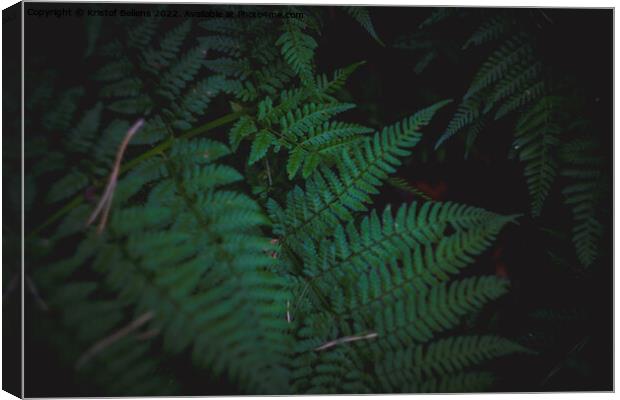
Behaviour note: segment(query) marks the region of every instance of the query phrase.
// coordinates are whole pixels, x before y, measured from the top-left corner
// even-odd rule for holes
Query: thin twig
[[[327,349],[344,343],[362,340],[374,339],[379,335],[375,332],[364,335],[348,336],[342,337],[326,343],[314,349],[316,351],[322,351]]]
[[[540,385],[545,386],[550,379],[558,372],[563,368],[567,361],[570,356],[574,353],[581,351],[585,345],[589,340],[589,336],[586,336],[575,345],[558,364],[554,366],[547,376],[541,381]]]
[[[152,311],[148,311],[126,326],[96,343],[81,356],[76,363],[76,369],[81,369],[87,361],[88,362],[93,357],[111,345],[137,329],[146,323],[154,317],[154,313]]]
[[[553,24],[554,22],[543,10],[539,9],[538,10],[543,16],[547,21]]]
[[[290,302],[288,299],[286,305],[287,303],[286,318],[288,323],[290,324],[291,322],[290,306]]]
[[[105,227],[109,213],[116,184],[120,170],[123,156],[127,146],[132,138],[140,129],[144,123],[144,119],[140,117],[127,132],[120,146],[116,155],[116,159],[105,190],[98,204],[91,214],[86,223],[86,226],[90,226],[103,210],[103,214],[96,232],[101,233]]]
[[[151,329],[136,335],[136,338],[139,340],[146,340],[156,336],[160,333],[160,330],[158,329]]]
[[[185,132],[178,137],[181,139],[189,139],[234,121],[247,112],[245,110],[231,113],[198,127],[192,129]],[[51,215],[48,219],[28,233],[26,239],[32,238],[61,218],[82,203],[84,199],[84,195],[78,194],[71,201]],[[130,170],[141,163],[145,160],[163,153],[171,147],[173,142],[172,138],[169,139],[148,150],[137,157],[124,164],[120,171],[120,174]],[[96,184],[101,183],[97,179]]]
[[[25,281],[37,304],[40,309],[44,311],[48,311],[49,309],[48,305],[47,304],[42,298],[39,294],[35,284],[27,274],[25,274]]]

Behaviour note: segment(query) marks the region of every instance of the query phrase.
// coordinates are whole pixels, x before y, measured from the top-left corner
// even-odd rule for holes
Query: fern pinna
[[[55,181],[47,192],[34,197],[59,210],[28,234],[29,243],[46,248],[31,264],[33,278],[50,310],[35,319],[80,378],[113,395],[184,394],[183,377],[171,366],[191,362],[196,375],[229,382],[242,394],[426,392],[454,392],[490,389],[495,377],[484,364],[497,357],[531,351],[493,332],[453,333],[469,318],[509,291],[508,279],[465,272],[493,243],[502,230],[519,218],[455,202],[420,201],[373,207],[376,196],[401,165],[424,137],[423,132],[439,129],[434,119],[451,101],[438,101],[378,130],[347,120],[348,112],[357,106],[341,99],[346,80],[365,64],[358,59],[332,71],[322,71],[314,60],[323,13],[310,9],[303,19],[221,19],[175,24],[152,18],[121,22],[126,36],[109,41],[88,56],[97,61],[92,84],[58,91],[54,107],[45,104],[46,95],[31,110],[49,108],[36,128],[65,137],[61,149],[47,151],[54,143],[45,140],[28,152],[40,161],[32,167],[29,179]],[[83,227],[102,193],[119,145],[130,126],[142,117],[145,123],[130,141],[101,231]],[[345,10],[379,43],[383,44],[366,8]],[[532,127],[526,120],[517,141],[527,148]],[[230,107],[230,113],[209,123],[205,121]],[[105,23],[100,34],[107,39]]]

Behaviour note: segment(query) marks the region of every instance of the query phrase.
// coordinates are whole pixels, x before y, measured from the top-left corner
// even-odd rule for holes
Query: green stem
[[[243,111],[238,111],[226,115],[220,118],[216,119],[196,128],[190,130],[179,136],[179,138],[188,139],[234,121],[246,113]],[[33,237],[83,202],[84,198],[82,194],[78,194],[77,196],[47,219],[46,221],[37,227],[27,235],[26,239]],[[131,169],[143,161],[168,150],[172,145],[174,139],[170,138],[123,165],[120,171],[120,175]]]

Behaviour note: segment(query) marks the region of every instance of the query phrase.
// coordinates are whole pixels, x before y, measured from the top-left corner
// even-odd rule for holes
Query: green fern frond
[[[412,194],[415,196],[427,201],[431,201],[431,198],[423,192],[412,185],[406,180],[402,178],[395,177],[391,177],[387,179],[387,183],[394,187]]]
[[[392,350],[400,348],[398,344],[423,343],[433,338],[435,333],[450,329],[458,325],[464,315],[479,309],[489,302],[500,297],[508,291],[508,281],[493,276],[480,276],[460,280],[450,283],[444,282],[423,291],[413,298],[408,298],[398,302],[383,312],[370,317],[374,328],[378,334],[378,338],[368,344],[372,351],[377,352]]]
[[[521,92],[517,92],[512,96],[506,99],[506,100],[498,109],[495,115],[496,120],[505,116],[511,112],[540,97],[546,92],[546,86],[544,82],[541,81],[534,83]]]
[[[408,149],[416,145],[421,138],[420,128],[428,124],[436,112],[450,101],[442,101],[422,110],[399,123],[385,128],[359,146],[352,150],[352,156],[345,152],[342,153],[342,160],[338,167],[339,175],[329,169],[321,168],[307,181],[305,193],[300,189],[290,192],[287,199],[289,207],[282,213],[277,211],[278,207],[273,203],[270,207],[274,213],[272,217],[276,218],[276,233],[294,241],[296,237],[303,237],[304,232],[316,229],[328,232],[341,220],[349,221],[352,217],[352,212],[365,210],[364,204],[369,201],[371,195],[377,192],[376,187],[381,184],[400,162],[397,157],[403,157],[411,154]],[[282,215],[279,219],[276,214]]]
[[[413,274],[414,263],[417,272],[416,277],[421,284],[426,278],[422,275],[435,276],[445,276],[445,270],[454,273],[472,260],[467,253],[477,254],[486,247],[506,222],[510,221],[512,217],[503,217],[485,210],[451,203],[426,202],[419,207],[415,202],[408,207],[402,204],[394,217],[390,206],[385,209],[380,220],[375,210],[360,222],[359,230],[352,221],[345,227],[338,225],[334,232],[335,250],[325,250],[325,254],[331,253],[330,259],[323,259],[306,262],[304,268],[309,277],[322,275],[336,268],[339,275],[350,273],[357,274],[382,265],[396,258],[408,257],[402,269]],[[352,307],[357,303],[357,295],[355,290],[339,298],[347,298]],[[458,234],[443,237],[445,229],[454,229]],[[368,286],[359,286],[359,294],[368,294]],[[381,286],[388,290],[390,283],[385,281]],[[308,261],[315,251],[309,248]],[[383,276],[373,275],[371,279],[379,279]],[[416,249],[411,254],[408,249]],[[424,248],[433,244],[432,248]],[[423,258],[428,265],[422,263]]]
[[[161,41],[157,50],[146,46],[143,55],[146,68],[151,71],[156,72],[160,66],[169,66],[171,63],[177,56],[185,39],[191,30],[191,20],[187,20],[168,32]]]
[[[128,35],[127,43],[129,47],[136,48],[140,50],[147,48],[156,32],[157,27],[159,20],[155,18],[147,18],[140,20],[140,23],[133,29],[129,30]]]
[[[362,135],[372,131],[371,129],[355,124],[346,123],[337,121],[327,122],[327,121],[320,126],[312,127],[305,136],[307,138],[292,148],[287,165],[287,171],[289,179],[293,179],[301,166],[303,165],[302,171],[302,175],[304,179],[308,178],[318,167],[321,162],[326,161],[333,164],[333,158],[337,157],[342,150],[353,146],[366,137]]]
[[[579,261],[585,266],[591,266],[597,257],[600,238],[603,233],[603,226],[601,221],[599,205],[603,196],[604,178],[602,174],[602,160],[596,155],[599,147],[596,141],[586,137],[574,139],[563,147],[561,155],[564,165],[561,172],[564,177],[569,178],[569,182],[562,191],[565,197],[565,203],[571,207],[573,214],[573,242],[576,248]]]
[[[501,79],[509,68],[515,63],[525,58],[530,58],[533,51],[522,35],[518,35],[507,40],[505,44],[495,51],[483,64],[475,76],[470,87],[464,96],[465,100],[473,96],[485,88]]]
[[[450,122],[446,130],[437,141],[435,145],[435,149],[439,148],[442,144],[466,126],[471,124],[478,119],[481,113],[481,104],[482,96],[475,96],[463,101],[459,106],[457,110]]]
[[[361,66],[365,64],[365,61],[361,61],[352,64],[344,68],[337,69],[333,72],[333,76],[330,81],[325,74],[315,77],[316,91],[331,100],[331,96],[343,87],[349,77]]]
[[[153,191],[141,213],[130,219],[126,213],[113,217],[109,226],[111,238],[127,238],[126,247],[115,239],[94,261],[95,268],[107,276],[107,283],[118,290],[141,310],[151,310],[155,313],[154,326],[162,331],[165,349],[175,355],[191,345],[196,364],[208,366],[216,372],[226,372],[247,385],[248,390],[259,392],[280,392],[285,382],[285,372],[277,366],[286,346],[283,289],[281,280],[267,270],[271,259],[264,252],[269,242],[252,232],[265,221],[256,204],[244,195],[217,189],[242,178],[233,168],[211,164],[204,152],[218,156],[227,153],[222,144],[190,141],[175,144],[169,155],[169,167],[160,171],[162,183],[168,181],[179,193],[179,197],[171,197],[164,192]],[[218,347],[231,349],[225,353],[213,351]],[[153,279],[145,280],[146,271],[152,271]],[[262,336],[253,335],[257,329],[264,329]],[[171,224],[177,228],[170,231],[162,230]],[[194,235],[199,231],[212,233]],[[207,315],[200,310],[211,310]],[[175,248],[174,252],[169,251],[170,246]],[[218,253],[212,252],[219,246]]]
[[[269,148],[269,147],[273,145],[275,141],[273,137],[269,132],[265,130],[261,130],[256,136],[256,137],[252,143],[251,151],[248,160],[248,164],[251,165],[263,158],[266,154]]]
[[[478,46],[484,43],[497,39],[507,32],[510,23],[504,15],[498,15],[482,23],[463,45],[463,50],[473,45]]]
[[[202,49],[200,47],[196,47],[188,52],[169,70],[162,77],[160,82],[161,88],[159,89],[159,93],[171,100],[175,98],[179,95],[181,90],[184,89],[188,82],[193,80],[203,63],[204,54]]]
[[[282,54],[286,61],[299,76],[306,85],[311,84],[314,69],[312,64],[317,43],[312,37],[304,33],[298,23],[294,20],[288,20],[285,26],[285,30],[277,40],[276,45],[280,46]]]
[[[367,8],[359,6],[354,7],[350,6],[345,7],[345,11],[361,25],[372,37],[376,41],[382,46],[385,46],[377,34],[371,19],[370,14]]]
[[[517,343],[498,336],[456,336],[436,341],[429,344],[409,347],[403,351],[386,353],[382,358],[382,362],[376,366],[376,373],[383,386],[397,392],[399,387],[405,386],[411,382],[424,382],[434,378],[439,378],[459,374],[471,367],[477,366],[489,360],[515,353],[529,351]]]
[[[448,18],[453,15],[457,14],[458,9],[454,7],[440,7],[442,8],[437,8],[433,10],[430,16],[421,23],[420,22],[419,28],[424,28],[442,21]]]
[[[296,357],[293,365],[294,371],[292,375],[294,380],[293,387],[296,392],[312,394],[365,393],[370,393],[372,392],[366,384],[364,374],[360,371],[359,367],[354,360],[355,355],[349,351],[342,349],[335,349],[330,352],[304,352]]]
[[[98,341],[115,333],[126,323],[126,304],[107,297],[101,300],[102,295],[107,294],[103,285],[99,282],[69,280],[72,272],[87,258],[92,256],[97,248],[96,241],[91,237],[80,248],[72,260],[48,266],[48,270],[35,276],[52,315],[43,315],[35,322],[55,345],[64,350],[61,355],[66,362],[77,368],[81,380],[92,382],[100,388],[118,395],[130,393],[137,395],[173,394],[179,389],[170,373],[162,371],[161,365],[166,361],[160,357],[149,353],[153,352],[153,341],[139,338],[140,332],[135,332],[110,343],[97,352],[89,353]],[[63,282],[60,291],[58,282]]]
[[[369,313],[377,307],[386,307],[399,300],[447,280],[472,262],[474,257],[487,249],[505,224],[514,218],[501,216],[480,209],[470,208],[448,203],[423,204],[417,216],[414,202],[406,218],[405,206],[400,208],[394,222],[388,209],[384,214],[383,227],[374,213],[369,219],[363,219],[359,232],[351,223],[346,230],[336,229],[334,240],[335,250],[319,250],[324,254],[333,254],[327,258],[319,259],[320,265],[307,260],[304,271],[315,281],[318,277],[329,278],[323,286],[328,291],[332,306],[336,312],[358,312]],[[347,274],[352,278],[344,292],[333,290]],[[445,229],[456,229],[453,235],[444,235]],[[311,252],[305,259],[311,260]]]
[[[528,90],[528,86],[538,78],[542,68],[540,63],[532,63],[530,59],[523,62],[516,63],[511,70],[507,72],[505,78],[496,85],[492,94],[489,98],[485,100],[485,106],[483,112],[486,113],[496,106],[500,101],[523,90]],[[503,105],[508,108],[512,106],[509,105]]]
[[[524,174],[526,178],[532,200],[532,214],[536,216],[540,215],[545,200],[549,193],[552,184],[557,173],[557,163],[552,150],[557,146],[560,127],[557,122],[558,108],[561,104],[561,99],[556,97],[544,97],[535,105],[522,115],[516,125],[514,147],[521,161],[525,163]]]
[[[290,111],[279,120],[283,135],[291,136],[304,137],[308,131],[322,124],[333,116],[351,109],[355,106],[352,104],[321,104],[311,103],[306,105],[301,109],[296,109],[295,112]]]
[[[67,174],[57,182],[48,194],[47,199],[48,203],[54,203],[72,196],[87,186],[89,181],[88,177],[79,171],[74,169]]]
[[[229,133],[229,139],[231,148],[234,152],[236,150],[243,139],[257,132],[257,129],[252,119],[246,116],[243,116],[234,124]]]
[[[78,106],[78,101],[85,93],[84,87],[77,87],[68,90],[61,94],[59,99],[53,106],[53,108],[44,114],[42,122],[45,129],[49,131],[57,131],[65,130],[69,128]]]
[[[198,39],[200,46],[203,50],[208,52],[212,50],[220,52],[225,54],[231,57],[236,57],[240,56],[242,44],[238,40],[231,36],[217,35],[211,35],[209,36],[199,37]]]

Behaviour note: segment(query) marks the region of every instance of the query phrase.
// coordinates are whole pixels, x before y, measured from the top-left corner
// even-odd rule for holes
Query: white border
[[[519,1],[509,0],[496,1],[490,0],[461,0],[457,1],[443,0],[415,0],[417,1],[392,0],[386,3],[371,2],[362,0],[318,1],[297,0],[281,1],[276,0],[266,1],[247,0],[243,1],[225,1],[191,2],[155,0],[153,1],[133,1],[133,3],[167,3],[224,4],[237,3],[276,4],[339,5],[349,4],[358,5],[405,6],[468,6],[491,7],[558,7],[615,8],[615,1],[603,0],[591,0],[587,2],[576,0],[523,0]],[[411,397],[423,399],[441,399],[456,396],[460,399],[476,399],[480,397],[499,396],[503,399],[524,399],[534,397],[548,399],[593,399],[615,397],[615,393],[571,393],[529,394],[520,394],[427,395],[377,395],[372,398],[381,399]],[[618,52],[616,48],[618,41],[618,34],[615,28],[616,17],[614,12],[614,78],[616,74]],[[616,180],[619,175],[619,166],[614,160],[614,210],[618,205],[616,193]],[[615,133],[615,116],[619,115],[620,109],[615,99],[615,95],[618,91],[618,82],[614,79],[614,135]],[[327,397],[336,397],[340,399],[359,399],[360,396],[303,396],[304,399],[323,399]],[[17,2],[9,0],[0,0],[0,4],[4,10]],[[3,390],[0,394],[0,400],[15,398]],[[614,317],[614,345],[618,334],[617,319]],[[2,30],[0,30],[0,76],[2,76],[1,48],[2,36]],[[614,234],[614,248],[620,248],[620,239]],[[614,139],[614,155],[618,153],[620,143]],[[614,312],[619,309],[618,300],[614,293]],[[618,221],[618,215],[614,212],[614,232]],[[614,383],[618,381],[618,370],[614,368]],[[617,287],[618,274],[614,274],[614,288]],[[78,1],[84,3],[101,3],[97,1]],[[0,385],[2,381],[2,367],[0,363]],[[157,399],[174,399],[179,397],[160,397]],[[119,1],[115,0],[110,2],[127,3],[132,1]],[[23,158],[22,160],[22,189],[23,185]],[[2,353],[2,345],[0,341],[0,358]],[[23,334],[22,336],[22,360],[23,358]],[[237,397],[221,397],[226,400]],[[616,353],[616,346],[614,346],[614,362]],[[0,225],[3,217],[0,210]],[[24,244],[22,231],[22,253]],[[281,398],[288,398],[292,396],[277,396]],[[24,284],[22,275],[22,294]],[[0,330],[3,323],[0,318]],[[23,49],[23,32],[22,34],[22,51]],[[0,197],[3,190],[0,186]],[[3,86],[0,81],[0,91]],[[22,210],[22,225],[24,216]],[[22,269],[23,267],[23,252],[22,254]],[[23,90],[23,76],[22,78],[22,92]],[[22,105],[22,119],[23,117],[23,103]],[[22,133],[22,147],[23,145],[23,131]],[[24,27],[22,18],[22,30]],[[0,115],[0,127],[2,121]]]

